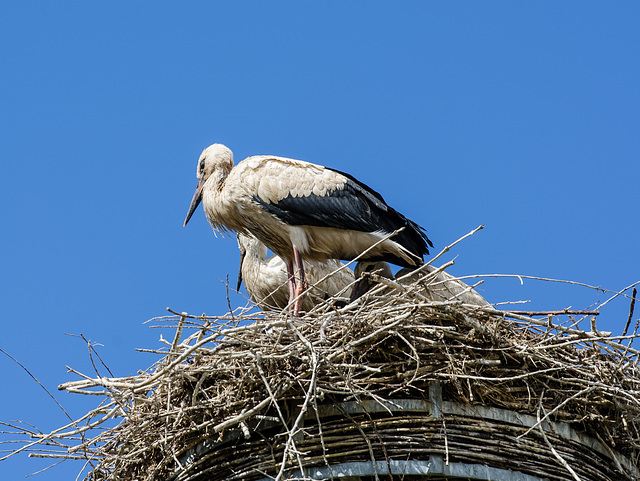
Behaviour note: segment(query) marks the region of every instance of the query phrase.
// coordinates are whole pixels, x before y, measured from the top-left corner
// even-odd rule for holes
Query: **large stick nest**
[[[334,436],[364,438],[366,457],[387,457],[393,443],[411,442],[411,436],[386,438],[385,424],[370,415],[355,429],[353,415],[332,427],[317,421],[314,428],[302,429],[328,406],[344,406],[347,402],[380,404],[399,399],[428,400],[431,387],[440,385],[443,398],[458,403],[511,410],[537,417],[539,424],[519,431],[519,440],[538,439],[533,455],[541,445],[557,471],[567,462],[580,479],[590,479],[579,464],[571,466],[570,453],[552,453],[552,442],[538,434],[545,421],[566,423],[621,454],[632,466],[640,464],[640,372],[637,351],[631,347],[633,336],[617,337],[595,330],[580,330],[578,320],[565,315],[545,320],[452,302],[429,302],[409,287],[393,293],[384,286],[355,306],[339,309],[325,305],[297,319],[285,314],[252,314],[248,311],[217,317],[179,315],[155,319],[156,323],[172,332],[173,341],[160,351],[161,359],[148,370],[130,378],[86,378],[59,386],[66,391],[103,396],[102,406],[67,428],[42,436],[35,442],[55,446],[59,455],[88,460],[90,480],[135,480],[194,479],[207,465],[194,462],[207,444],[221,442],[217,451],[227,457],[209,462],[209,479],[237,479],[282,478],[294,469],[333,462],[347,450]],[[465,457],[464,448],[457,448],[452,437],[439,454]],[[615,460],[613,470],[620,479],[635,479],[634,474]],[[257,469],[240,462],[242,457],[262,460]],[[419,431],[421,420],[412,418],[409,424]],[[488,431],[487,442],[500,433]],[[568,474],[552,479],[577,479]],[[232,439],[233,450],[223,451]],[[469,436],[474,432],[467,420]]]

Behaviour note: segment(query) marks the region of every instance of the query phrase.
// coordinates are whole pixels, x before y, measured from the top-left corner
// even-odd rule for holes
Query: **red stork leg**
[[[294,272],[294,268],[293,261],[287,261],[286,265],[287,269],[288,278],[289,292],[289,299],[290,303],[296,296],[296,282]],[[291,305],[290,308],[294,308]]]
[[[302,258],[299,251],[295,245],[293,245],[294,258],[297,270],[298,277],[296,280],[296,284],[294,308],[293,314],[297,317],[301,311],[303,300],[303,292],[307,289],[307,285]]]

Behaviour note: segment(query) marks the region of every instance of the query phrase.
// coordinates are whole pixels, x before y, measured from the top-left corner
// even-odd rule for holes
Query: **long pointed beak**
[[[193,214],[196,209],[202,200],[202,192],[204,184],[204,180],[199,180],[193,197],[186,217],[183,226],[186,226]]]
[[[239,291],[242,283],[243,278],[242,277],[242,267],[246,254],[246,252],[241,252],[241,254],[239,270],[236,290]]]

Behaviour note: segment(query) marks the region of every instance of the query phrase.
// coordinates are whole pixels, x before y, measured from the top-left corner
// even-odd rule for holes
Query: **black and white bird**
[[[374,287],[375,283],[368,274],[374,274],[397,282],[404,287],[414,285],[418,288],[417,292],[431,302],[459,301],[467,305],[481,307],[491,307],[490,303],[476,291],[460,280],[444,271],[440,271],[434,266],[425,266],[418,272],[412,269],[402,269],[394,276],[389,264],[385,262],[374,262],[362,261],[357,263],[354,272],[356,278],[351,295],[351,301],[356,300]]]
[[[197,165],[198,183],[185,222],[185,227],[201,200],[210,225],[218,232],[233,231],[244,234],[252,234],[286,262],[289,279],[289,291],[295,316],[301,311],[303,293],[306,288],[303,259],[322,261],[329,259],[351,260],[367,251],[361,259],[373,261],[385,261],[405,267],[420,266],[431,242],[422,228],[386,204],[382,196],[350,175],[330,168],[302,161],[273,156],[252,156],[234,166],[232,151],[222,144],[213,144],[202,152]],[[390,239],[381,240],[398,229],[403,229]],[[295,276],[294,263],[298,271]]]
[[[263,310],[281,310],[287,307],[290,301],[288,286],[288,280],[286,264],[280,257],[274,254],[268,257],[268,251],[265,245],[253,236],[238,233],[238,241],[241,257],[237,288],[239,290],[243,280],[246,289],[252,300]],[[308,312],[317,305],[341,294],[348,297],[355,279],[353,272],[339,261],[334,259],[329,259],[324,262],[308,260],[304,261],[305,276],[309,285],[309,289],[302,302],[302,310]]]

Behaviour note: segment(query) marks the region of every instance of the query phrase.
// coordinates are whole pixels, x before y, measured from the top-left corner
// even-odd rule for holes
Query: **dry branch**
[[[640,371],[637,351],[629,346],[638,333],[616,337],[592,327],[590,332],[567,326],[561,316],[598,314],[591,311],[508,311],[462,304],[458,301],[430,302],[413,287],[379,279],[384,284],[361,300],[338,310],[326,304],[298,319],[285,314],[257,314],[244,310],[223,316],[199,316],[176,312],[153,320],[156,325],[173,331],[160,352],[160,359],[149,369],[127,378],[89,377],[70,368],[80,379],[58,386],[70,392],[103,398],[100,405],[85,416],[47,434],[16,427],[27,439],[13,453],[25,451],[42,458],[83,460],[90,465],[87,480],[209,480],[306,479],[302,473],[310,466],[319,469],[349,461],[365,461],[373,467],[373,477],[392,471],[398,459],[433,459],[438,456],[450,463],[484,464],[495,469],[517,469],[530,474],[541,473],[553,480],[635,480],[640,459]],[[601,448],[576,441],[589,437]],[[579,432],[573,437],[558,431]]]

